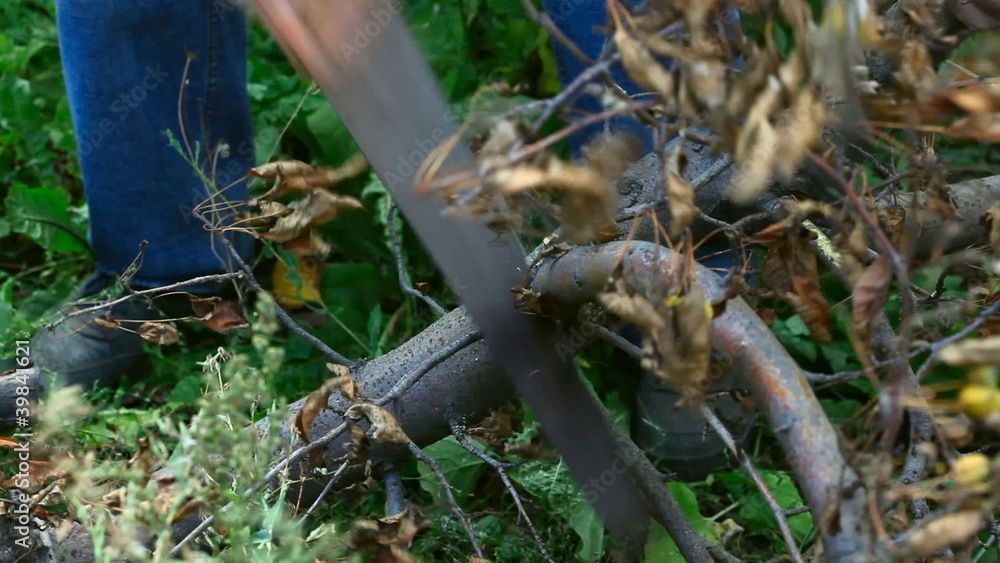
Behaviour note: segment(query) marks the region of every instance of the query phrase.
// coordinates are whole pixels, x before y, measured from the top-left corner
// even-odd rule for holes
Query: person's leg
[[[599,57],[609,36],[603,31],[607,25],[607,2],[603,0],[543,0],[543,8],[555,25],[584,53],[595,62]],[[564,88],[587,68],[586,63],[578,58],[562,43],[553,41],[560,83]],[[620,117],[610,121],[612,130],[628,132],[641,140],[643,154],[653,149],[652,136],[649,129],[633,118]],[[587,142],[603,131],[604,124],[596,123],[585,128],[569,139],[574,153],[578,153]],[[585,94],[577,97],[571,108],[586,115],[604,111],[597,97]],[[610,71],[617,83],[630,95],[638,94],[643,90],[630,79],[621,64],[615,64]]]
[[[192,151],[198,145],[198,164],[207,172],[206,153],[227,142],[228,152],[213,160],[219,188],[244,177],[254,161],[254,143],[247,91],[246,15],[219,0],[138,0],[130,2],[111,0],[57,0],[57,20],[66,85],[74,123],[91,222],[90,237],[100,271],[119,276],[138,255],[141,241],[149,241],[132,284],[153,287],[223,270],[225,253],[191,211],[209,196],[204,181],[168,141],[168,129],[183,146],[182,127]],[[230,200],[244,198],[246,182],[240,182],[224,192]],[[250,252],[250,238],[241,237],[242,251]],[[185,94],[181,100],[182,81],[186,81]]]
[[[57,23],[69,103],[72,112],[90,218],[90,237],[99,273],[86,281],[72,297],[79,298],[98,292],[127,270],[139,254],[142,241],[148,241],[130,283],[134,286],[156,287],[226,270],[226,251],[191,211],[210,194],[205,179],[170,142],[165,132],[170,130],[181,146],[194,152],[197,164],[232,201],[246,198],[245,177],[254,160],[255,152],[247,88],[246,22],[244,14],[223,0],[57,0]],[[88,314],[41,330],[32,341],[33,355],[47,378],[54,376],[66,384],[110,385],[142,363],[143,340],[133,332],[106,328]],[[109,315],[134,331],[141,321],[158,318],[159,313],[138,299],[111,308]],[[245,257],[252,253],[252,239],[243,235],[234,241]],[[208,293],[217,286],[192,288]]]

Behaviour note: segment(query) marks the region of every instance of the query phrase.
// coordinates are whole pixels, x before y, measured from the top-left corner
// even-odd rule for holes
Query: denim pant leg
[[[608,37],[603,31],[607,23],[607,0],[543,0],[543,8],[552,21],[571,41],[593,60],[597,60]],[[565,87],[585,70],[586,65],[575,56],[562,43],[553,40],[553,48],[556,56],[557,70],[561,85]],[[654,149],[650,130],[632,117],[619,117],[611,120],[609,124],[612,130],[626,132],[633,135],[641,141],[643,154]],[[569,139],[574,153],[579,154],[581,148],[596,135],[600,134],[605,127],[605,123],[597,123],[584,128]],[[580,95],[572,105],[572,109],[583,114],[594,114],[603,111],[600,101],[592,95]],[[631,95],[644,91],[630,79],[620,63],[611,68],[612,77]]]
[[[243,200],[247,191],[245,177],[256,156],[247,91],[247,38],[245,14],[224,0],[57,0],[57,21],[63,66],[90,216],[90,238],[100,271],[118,276],[137,258],[142,240],[149,241],[132,284],[143,286],[159,286],[225,270],[226,250],[192,214],[192,209],[209,196],[205,181],[168,141],[167,129],[181,140],[181,114],[190,147],[198,146],[197,162],[207,173],[206,151],[226,142],[229,150],[213,158],[216,184],[221,188],[238,181],[224,192],[229,200]],[[235,240],[244,257],[252,253],[252,239],[242,236]],[[182,81],[186,79],[186,95],[179,105]]]

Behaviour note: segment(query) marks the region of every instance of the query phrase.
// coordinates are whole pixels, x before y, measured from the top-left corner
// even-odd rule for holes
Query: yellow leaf
[[[283,306],[289,309],[297,309],[303,307],[307,303],[321,303],[320,292],[318,288],[323,269],[323,262],[311,257],[296,257],[296,266],[295,270],[299,279],[292,281],[291,272],[284,261],[278,260],[275,265],[272,276],[273,291],[275,299]]]

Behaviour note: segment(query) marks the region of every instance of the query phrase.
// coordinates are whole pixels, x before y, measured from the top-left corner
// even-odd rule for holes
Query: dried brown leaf
[[[250,327],[249,323],[243,314],[242,309],[236,301],[224,300],[217,296],[205,298],[190,296],[192,309],[197,317],[197,321],[202,323],[207,327],[217,332],[223,333],[233,329]]]
[[[138,438],[138,449],[126,465],[129,470],[137,470],[142,474],[141,483],[145,486],[156,467],[156,461],[153,455],[149,438],[145,436]]]
[[[984,212],[980,220],[981,224],[988,233],[991,247],[995,255],[1000,255],[1000,201]]]
[[[335,387],[348,402],[354,402],[362,398],[357,385],[351,374],[350,368],[339,364],[327,363],[326,366],[329,371],[336,376],[332,381],[341,380]]]
[[[683,283],[678,285],[685,293],[671,293],[654,305],[643,295],[628,293],[621,279],[616,279],[613,290],[598,295],[598,301],[609,313],[634,326],[644,335],[642,366],[663,381],[676,389],[684,406],[692,406],[702,399],[711,383],[709,379],[709,368],[711,357],[711,332],[712,308],[701,286],[695,283],[685,288]]]
[[[359,520],[353,524],[347,544],[353,550],[369,550],[374,551],[374,560],[386,563],[410,563],[416,560],[407,551],[416,535],[431,523],[417,509],[409,507],[402,513],[377,520]]]
[[[307,173],[313,170],[312,166],[300,161],[295,160],[291,161],[280,161],[268,163],[252,168],[249,172],[249,176],[269,179],[273,179],[281,175],[293,175]]]
[[[167,323],[159,322],[144,322],[136,332],[145,340],[158,345],[170,345],[179,343],[179,334],[177,329],[173,326]]]
[[[829,305],[820,289],[817,260],[815,253],[808,243],[809,234],[800,224],[790,228],[788,238],[775,242],[765,258],[764,269],[765,282],[778,296],[793,306],[814,337],[823,342],[830,342],[832,338],[829,329]]]
[[[310,439],[309,435],[314,419],[328,406],[330,393],[338,389],[347,401],[355,401],[358,395],[357,386],[347,367],[331,364],[326,365],[331,372],[342,374],[325,381],[320,388],[308,395],[302,407],[296,415],[296,428],[299,434],[307,443]]]
[[[504,409],[492,411],[491,414],[476,426],[467,430],[470,436],[487,444],[494,445],[501,440],[511,437],[514,433],[513,421],[509,412]]]
[[[951,365],[995,365],[1000,364],[1000,336],[992,336],[987,338],[971,339],[946,346],[939,355],[940,360]]]
[[[852,297],[853,337],[855,349],[863,363],[867,366],[869,355],[869,343],[871,338],[872,322],[877,314],[882,310],[891,279],[892,272],[890,262],[886,256],[882,255],[858,277],[852,290]]]
[[[310,228],[324,224],[346,211],[363,209],[361,202],[353,197],[336,194],[325,189],[314,189],[306,193],[304,197],[289,204],[290,213],[279,218],[271,229],[261,234],[262,238],[279,242],[286,242],[298,237]]]
[[[673,236],[677,235],[693,223],[698,214],[698,210],[695,204],[695,191],[686,178],[687,159],[680,145],[666,160],[664,174],[667,185],[668,201],[671,218],[670,229]]]
[[[293,192],[307,192],[314,189],[328,187],[336,183],[359,175],[368,169],[368,163],[362,154],[358,154],[347,160],[342,166],[334,168],[328,167],[313,167],[301,161],[283,161],[268,163],[252,169],[249,175],[253,177],[259,177],[276,180],[275,185],[261,198],[272,199]]]
[[[351,437],[351,441],[344,446],[347,452],[349,463],[353,465],[363,464],[368,460],[371,449],[371,440],[361,426],[349,420],[348,423],[349,433]]]
[[[16,488],[29,495],[34,495],[40,491],[54,479],[64,479],[68,474],[57,469],[57,464],[49,461],[32,459],[27,461],[27,471],[25,472],[20,469],[9,478],[0,481],[0,489],[11,489]]]
[[[809,150],[817,144],[829,118],[829,112],[826,104],[814,89],[805,89],[797,94],[788,111],[781,116],[776,128],[776,132],[778,143],[776,148],[775,170],[779,178],[787,180],[792,178],[800,163],[806,156]]]
[[[981,513],[975,510],[965,510],[942,515],[924,524],[910,535],[907,541],[908,555],[914,558],[928,557],[948,546],[963,546],[972,540],[984,525],[984,519]]]
[[[329,254],[331,250],[331,246],[319,236],[313,228],[304,232],[295,238],[283,243],[283,246],[293,254],[300,257],[313,257],[321,259],[325,259]]]
[[[121,326],[120,322],[112,317],[108,314],[104,314],[99,316],[94,319],[94,324],[102,328],[112,330],[116,330],[122,327]]]
[[[629,76],[638,84],[648,91],[659,93],[669,100],[674,98],[675,82],[673,74],[660,63],[647,46],[627,33],[623,28],[619,27],[615,32],[613,38],[622,57],[622,62]]]
[[[345,415],[347,419],[356,420],[365,418],[370,422],[372,429],[372,438],[378,442],[400,444],[408,444],[409,440],[396,419],[389,411],[373,403],[356,403],[349,408]]]

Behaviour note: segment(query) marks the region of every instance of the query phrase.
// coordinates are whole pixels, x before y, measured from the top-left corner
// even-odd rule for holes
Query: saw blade
[[[288,53],[314,78],[342,119],[410,224],[462,301],[483,336],[495,362],[503,369],[531,408],[545,435],[558,451],[611,532],[626,537],[645,527],[649,514],[646,501],[617,454],[611,430],[603,421],[598,403],[586,387],[569,352],[556,352],[562,334],[553,323],[517,312],[512,305],[511,289],[527,280],[525,257],[513,237],[496,233],[477,221],[445,218],[440,199],[416,197],[412,191],[416,172],[431,152],[458,132],[439,86],[405,24],[399,3],[391,0],[259,0],[256,5],[259,14]],[[469,148],[457,142],[444,161],[442,172],[475,165]],[[442,408],[449,398],[441,397]]]

